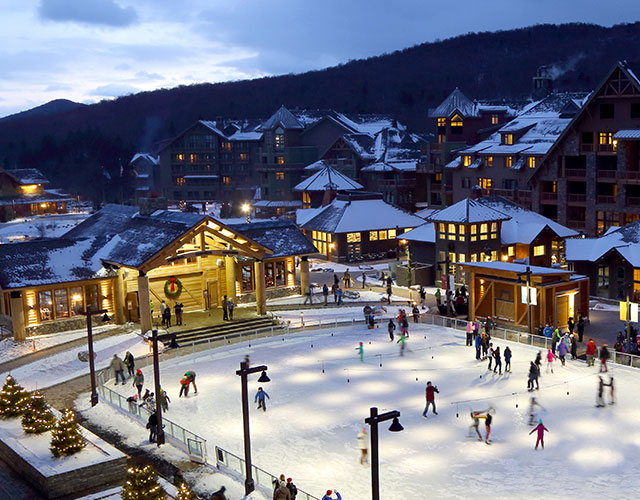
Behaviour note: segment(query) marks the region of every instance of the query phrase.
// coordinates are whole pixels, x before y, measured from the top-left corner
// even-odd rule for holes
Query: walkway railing
[[[180,448],[189,454],[192,459],[200,463],[206,463],[207,459],[207,455],[206,440],[200,436],[175,423],[163,416],[163,420],[165,436]],[[109,374],[110,370],[105,370],[98,373],[97,379],[98,385],[97,389],[100,396],[104,401],[139,420],[145,425],[149,417],[153,412],[143,405],[142,406],[135,402],[128,402],[126,398],[104,384],[109,380]]]
[[[244,479],[245,477],[245,460],[221,448],[216,446],[216,459],[218,468],[224,468],[238,475]],[[252,475],[255,483],[268,490],[273,491],[274,481],[278,479],[277,477],[252,464]],[[295,500],[319,500],[318,498],[299,489]]]

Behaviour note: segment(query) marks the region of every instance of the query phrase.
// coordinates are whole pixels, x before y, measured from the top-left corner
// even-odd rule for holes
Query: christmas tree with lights
[[[176,500],[197,500],[196,496],[190,488],[184,483],[183,483],[179,486],[178,490],[178,494],[176,498]]]
[[[121,496],[123,500],[162,500],[166,499],[166,493],[159,483],[154,469],[150,466],[141,467],[136,466],[128,468],[127,475],[122,491]]]
[[[44,395],[38,391],[34,391],[29,399],[28,406],[22,417],[22,427],[26,433],[39,434],[53,429],[56,423],[56,419],[45,400]]]
[[[9,374],[7,377],[0,394],[0,418],[13,418],[21,415],[26,411],[29,401],[29,394],[17,383],[13,377]]]
[[[60,420],[58,421],[53,429],[50,449],[53,455],[57,457],[71,455],[78,452],[87,445],[77,425],[74,412],[71,410],[67,409]]]

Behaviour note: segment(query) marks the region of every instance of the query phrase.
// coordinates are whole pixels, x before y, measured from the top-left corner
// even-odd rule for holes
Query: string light
[[[0,394],[0,418],[12,418],[20,416],[24,414],[28,407],[30,399],[29,393],[24,390],[10,374],[7,377]]]
[[[62,418],[57,422],[53,430],[51,444],[50,448],[53,455],[57,457],[71,455],[81,450],[86,446],[86,442],[84,438],[81,434],[76,422],[75,413],[68,408],[64,413]]]

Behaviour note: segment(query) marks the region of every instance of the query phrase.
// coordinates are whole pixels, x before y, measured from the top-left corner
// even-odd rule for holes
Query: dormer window
[[[463,166],[468,167],[472,164],[472,159],[471,155],[464,155],[463,158]]]
[[[506,145],[513,145],[513,134],[509,133],[505,134],[503,134],[503,144]]]
[[[455,114],[451,119],[451,133],[454,134],[462,134],[463,132],[463,119],[459,114]]]
[[[499,122],[499,115],[497,114],[492,114],[491,117],[491,124],[494,125],[498,124]]]

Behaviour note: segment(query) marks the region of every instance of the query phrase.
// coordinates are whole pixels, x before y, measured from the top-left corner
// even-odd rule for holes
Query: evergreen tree
[[[71,455],[79,451],[85,447],[86,443],[77,425],[74,412],[72,410],[66,409],[62,418],[57,422],[53,430],[50,448],[53,455],[57,457],[65,455]]]
[[[54,428],[56,423],[56,419],[45,400],[44,395],[38,391],[34,391],[30,397],[28,406],[22,418],[22,426],[26,433],[39,434],[50,430]]]
[[[121,495],[123,500],[162,500],[166,499],[166,493],[158,482],[156,473],[151,466],[140,467],[135,466],[128,469],[126,478]]]
[[[182,483],[178,489],[178,496],[177,494],[176,500],[197,500],[196,496],[190,488],[184,483]]]
[[[26,411],[29,401],[29,394],[17,383],[13,377],[9,374],[7,377],[0,394],[0,418],[13,418],[21,415]]]

